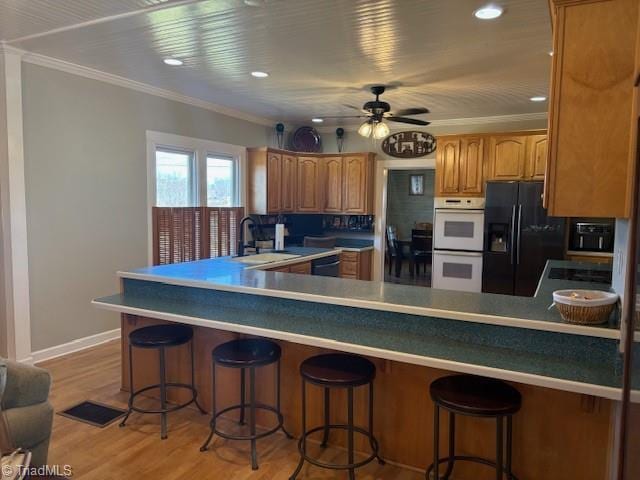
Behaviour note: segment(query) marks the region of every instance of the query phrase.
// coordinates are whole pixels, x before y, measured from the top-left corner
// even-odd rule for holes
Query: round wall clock
[[[426,132],[418,131],[405,131],[395,133],[386,137],[382,143],[381,147],[384,152],[391,156],[399,158],[416,158],[424,156],[434,152],[436,148],[436,140],[434,136]]]

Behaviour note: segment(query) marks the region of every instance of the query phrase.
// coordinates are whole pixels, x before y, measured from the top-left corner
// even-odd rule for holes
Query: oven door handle
[[[515,260],[515,247],[516,237],[515,233],[516,227],[516,207],[515,203],[512,207],[511,230],[511,239],[510,243],[511,251],[510,259],[511,261],[511,265],[513,265]]]

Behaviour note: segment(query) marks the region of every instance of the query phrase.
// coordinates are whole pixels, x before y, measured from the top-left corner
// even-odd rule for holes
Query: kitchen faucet
[[[247,221],[251,221],[251,223],[255,225],[255,221],[249,216],[245,216],[247,217],[242,218],[240,222],[239,229],[239,239],[238,243],[237,256],[240,257],[244,256],[244,248],[251,245],[245,245],[244,236],[244,225]],[[257,247],[255,252],[258,253]]]

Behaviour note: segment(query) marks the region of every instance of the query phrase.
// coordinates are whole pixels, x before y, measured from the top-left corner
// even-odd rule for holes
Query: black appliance
[[[577,251],[608,252],[613,252],[614,229],[614,225],[613,221],[601,220],[603,221],[580,221],[571,223],[570,245],[572,250]]]
[[[551,268],[548,277],[550,279],[557,279],[604,284],[610,285],[612,282],[612,271],[608,270],[574,269],[576,268]]]
[[[335,277],[339,277],[339,269],[340,259],[339,255],[330,255],[332,256],[323,257],[318,259],[312,260],[312,275]]]
[[[542,205],[543,182],[488,182],[486,192],[482,292],[527,296],[533,296],[547,260],[552,259],[563,259],[565,244],[565,227],[566,221],[564,217],[549,217]]]

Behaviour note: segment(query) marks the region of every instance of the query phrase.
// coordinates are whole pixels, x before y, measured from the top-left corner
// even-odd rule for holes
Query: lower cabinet
[[[372,250],[362,252],[342,251],[340,258],[340,278],[346,278],[364,280],[371,280],[371,276]]]
[[[303,262],[285,266],[277,267],[266,269],[267,271],[278,272],[290,273],[303,274],[311,274],[312,269],[311,268],[311,261]]]

